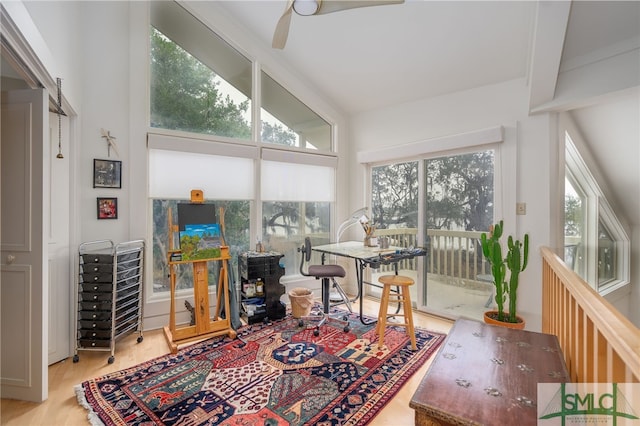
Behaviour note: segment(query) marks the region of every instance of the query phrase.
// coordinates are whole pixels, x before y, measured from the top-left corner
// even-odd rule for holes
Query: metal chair
[[[330,306],[330,282],[332,286],[340,296],[350,312],[352,312],[350,301],[348,297],[340,285],[335,280],[336,277],[345,277],[346,273],[342,266],[335,264],[331,264],[309,265],[305,273],[304,264],[309,262],[311,258],[311,245],[310,238],[306,236],[303,247],[298,248],[298,252],[302,253],[300,265],[300,273],[304,276],[311,276],[322,280],[322,296],[323,310],[320,316],[320,320],[317,324],[314,333],[315,337],[319,335],[320,326],[324,324],[329,316]],[[344,328],[344,332],[348,332],[350,328],[347,321],[348,317],[344,315],[343,319],[346,323]],[[300,326],[304,325],[303,319],[300,319]]]

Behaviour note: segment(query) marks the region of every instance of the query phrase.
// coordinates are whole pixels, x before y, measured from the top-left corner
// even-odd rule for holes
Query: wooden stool
[[[378,318],[377,332],[379,336],[378,349],[384,345],[384,337],[387,321],[389,301],[402,303],[403,310],[403,314],[394,314],[390,316],[400,316],[404,317],[404,323],[392,325],[402,326],[406,327],[407,333],[411,340],[411,350],[417,350],[416,340],[412,312],[412,306],[409,287],[414,284],[414,280],[406,276],[394,275],[386,275],[379,277],[378,281],[383,284],[383,289]],[[398,292],[391,292],[392,285],[399,288]]]

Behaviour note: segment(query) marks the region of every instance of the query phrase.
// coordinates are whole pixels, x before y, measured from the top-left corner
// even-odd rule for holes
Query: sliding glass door
[[[493,304],[492,286],[489,270],[482,257],[479,239],[482,232],[486,232],[493,221],[494,203],[494,176],[495,150],[486,150],[373,166],[371,170],[372,214],[378,237],[388,237],[391,245],[409,247],[421,245],[427,249],[427,257],[400,262],[398,273],[415,278],[417,285],[412,288],[412,298],[417,308],[451,317],[465,316],[480,319],[484,311]],[[392,272],[392,267],[371,271],[371,282],[376,283],[379,275]],[[368,289],[370,295],[378,295],[378,290],[374,287]]]
[[[425,206],[423,213],[425,218],[424,237],[428,251],[426,262],[427,278],[424,289],[423,302],[428,310],[453,317],[464,316],[481,319],[484,311],[493,304],[493,297],[490,271],[484,261],[480,244],[480,234],[487,231],[493,222],[494,200],[494,172],[495,154],[493,149],[424,160],[426,173],[423,188],[425,192]]]

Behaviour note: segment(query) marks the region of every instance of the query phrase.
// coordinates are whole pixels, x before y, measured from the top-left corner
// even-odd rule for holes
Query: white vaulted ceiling
[[[630,73],[633,81],[640,69],[640,1],[583,1],[561,2],[511,1],[439,1],[407,0],[402,4],[357,8],[334,13],[306,17],[293,14],[287,43],[284,49],[272,51],[277,60],[306,78],[312,86],[348,115],[518,78],[526,78],[530,85],[532,110],[569,110],[582,131],[609,185],[631,224],[640,224],[640,152],[638,76],[630,90],[617,90],[617,76],[603,75],[603,79],[609,79],[614,96],[603,96],[595,91],[590,98],[563,100],[555,99],[573,70],[586,64],[599,64],[620,53],[631,52],[639,58]],[[225,1],[218,3],[230,17],[269,49],[276,24],[287,4],[285,0]]]

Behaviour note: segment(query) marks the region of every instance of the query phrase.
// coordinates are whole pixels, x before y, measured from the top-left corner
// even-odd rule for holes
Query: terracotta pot
[[[497,320],[498,315],[498,311],[494,310],[492,311],[488,311],[484,313],[484,322],[488,324],[501,326],[504,327],[516,329],[524,329],[526,324],[524,319],[520,316],[516,316],[518,323],[513,323],[502,321]],[[508,315],[505,311],[505,316],[509,316]]]

